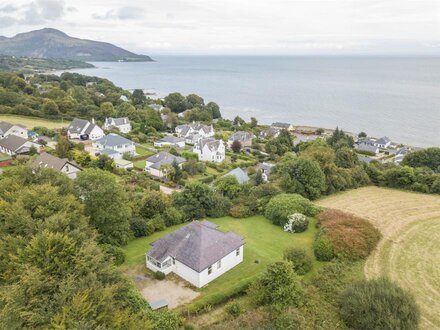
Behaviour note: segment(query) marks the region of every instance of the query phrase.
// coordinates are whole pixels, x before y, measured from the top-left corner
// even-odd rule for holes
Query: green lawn
[[[0,121],[5,121],[14,124],[21,124],[25,126],[29,129],[34,127],[39,126],[45,127],[51,129],[67,127],[71,121],[65,121],[63,122],[59,121],[49,120],[41,118],[13,115],[6,115],[2,114],[0,117]]]
[[[210,302],[219,294],[229,295],[259,275],[266,267],[270,263],[282,259],[283,251],[288,247],[302,247],[308,250],[312,256],[312,247],[313,241],[316,231],[314,218],[310,223],[309,228],[306,232],[299,234],[291,234],[284,232],[281,228],[274,225],[268,220],[262,216],[256,216],[245,219],[235,219],[231,217],[227,217],[209,220],[219,225],[221,230],[226,231],[233,231],[245,237],[244,260],[242,263],[206,286],[200,289],[201,294],[197,300],[198,304],[202,301]],[[145,260],[145,253],[151,248],[150,243],[178,228],[182,225],[174,227],[168,228],[164,231],[156,233],[151,236],[134,240],[132,241],[124,248],[126,253],[126,261],[123,267],[128,268],[144,264]],[[307,275],[308,277],[316,271],[322,264],[315,261],[313,271]]]
[[[138,169],[144,170],[146,163],[146,161],[144,160],[133,161],[133,166]]]
[[[139,147],[136,147],[136,153],[141,156],[150,156],[154,154],[153,152]]]

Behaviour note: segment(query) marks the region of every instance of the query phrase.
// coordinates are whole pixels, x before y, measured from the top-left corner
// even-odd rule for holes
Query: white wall
[[[193,285],[197,287],[201,287],[202,286],[200,282],[200,275],[199,273],[180,262],[176,260],[174,273],[175,273],[179,276]]]

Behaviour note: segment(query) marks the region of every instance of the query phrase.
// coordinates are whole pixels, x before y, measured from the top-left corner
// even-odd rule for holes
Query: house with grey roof
[[[95,123],[94,119],[92,119],[92,122],[82,119],[74,118],[70,124],[67,129],[67,134],[69,139],[96,140],[100,139],[105,135],[103,130],[98,126]]]
[[[181,125],[176,126],[175,131],[178,136],[185,138],[186,143],[193,144],[197,143],[200,139],[212,137],[216,134],[215,133],[212,125],[210,126],[199,123],[192,122],[194,123]]]
[[[66,158],[62,159],[52,155],[46,152],[44,152],[37,157],[33,162],[31,166],[35,169],[40,168],[50,168],[62,173],[66,175],[72,179],[76,179],[77,173],[81,171],[81,168],[74,161],[70,161]]]
[[[239,184],[243,184],[247,183],[250,179],[248,175],[244,170],[239,167],[237,167],[224,175],[224,177],[228,176],[232,176],[236,178],[236,179]]]
[[[185,139],[181,137],[171,136],[173,135],[168,135],[154,142],[154,146],[157,147],[163,147],[167,146],[177,148],[184,148],[185,146]]]
[[[12,134],[11,134],[0,140],[0,152],[11,156],[23,154],[28,154],[33,146],[39,153],[41,145],[37,143],[28,140],[22,137]]]
[[[410,153],[410,150],[408,148],[404,147],[403,147],[399,149],[398,149],[394,157],[394,163],[399,164],[401,163],[406,155]]]
[[[211,138],[202,139],[194,145],[193,152],[197,154],[200,161],[207,161],[211,162],[220,163],[225,160],[225,145],[222,140],[218,140]]]
[[[281,131],[281,128],[271,126],[264,129],[259,133],[259,137],[265,139],[278,137]]]
[[[252,133],[243,131],[238,131],[231,135],[231,136],[228,140],[228,146],[230,149],[235,140],[236,141],[240,142],[242,148],[246,147],[250,147],[252,144],[252,140],[256,137]]]
[[[175,162],[180,168],[185,161],[186,163],[186,158],[176,156],[171,154],[167,152],[160,152],[151,156],[146,159],[145,171],[149,173],[154,176],[161,178],[166,176],[166,173],[163,172],[163,165],[171,165]]]
[[[1,121],[0,122],[0,139],[4,138],[9,135],[12,134],[26,139],[28,136],[28,131],[25,126],[24,126],[20,124],[12,124],[7,122]]]
[[[379,139],[374,142],[374,146],[384,149],[389,147],[392,142],[389,138],[385,136]]]
[[[96,154],[104,154],[108,155],[111,159],[118,159],[122,158],[124,154],[136,155],[136,151],[134,142],[117,134],[111,133],[93,142],[93,147]]]
[[[194,221],[184,226],[152,243],[152,247],[146,254],[146,267],[155,272],[159,271],[166,274],[173,272],[196,287],[200,288],[212,281],[241,263],[243,259],[244,238],[236,233],[230,232],[223,232],[219,230],[217,225],[211,222],[205,220],[203,221]]]
[[[264,162],[263,163],[259,163],[256,168],[257,170],[261,171],[262,177],[265,182],[268,182],[273,168],[276,165]]]
[[[282,129],[285,129],[290,131],[294,130],[294,129],[293,125],[289,124],[290,123],[275,122],[270,126],[275,127]]]
[[[110,118],[105,118],[104,125],[104,129],[109,130],[113,129],[117,129],[122,133],[128,133],[131,131],[132,127],[128,117],[115,118],[109,117]]]
[[[367,152],[374,154],[378,154],[380,151],[379,147],[373,145],[362,143],[361,144],[357,144],[355,145],[355,149],[360,151]]]

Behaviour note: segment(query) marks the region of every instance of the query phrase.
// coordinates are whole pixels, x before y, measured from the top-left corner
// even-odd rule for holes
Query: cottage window
[[[208,274],[209,276],[212,272],[212,266],[209,266],[208,269]]]
[[[240,254],[240,249],[239,247],[236,251],[236,256],[239,256]]]
[[[217,263],[217,269],[220,269],[221,267],[221,261],[220,259]]]

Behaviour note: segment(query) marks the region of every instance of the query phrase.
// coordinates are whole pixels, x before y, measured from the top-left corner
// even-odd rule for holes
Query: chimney
[[[92,118],[92,124],[95,124],[95,120],[96,119]]]

